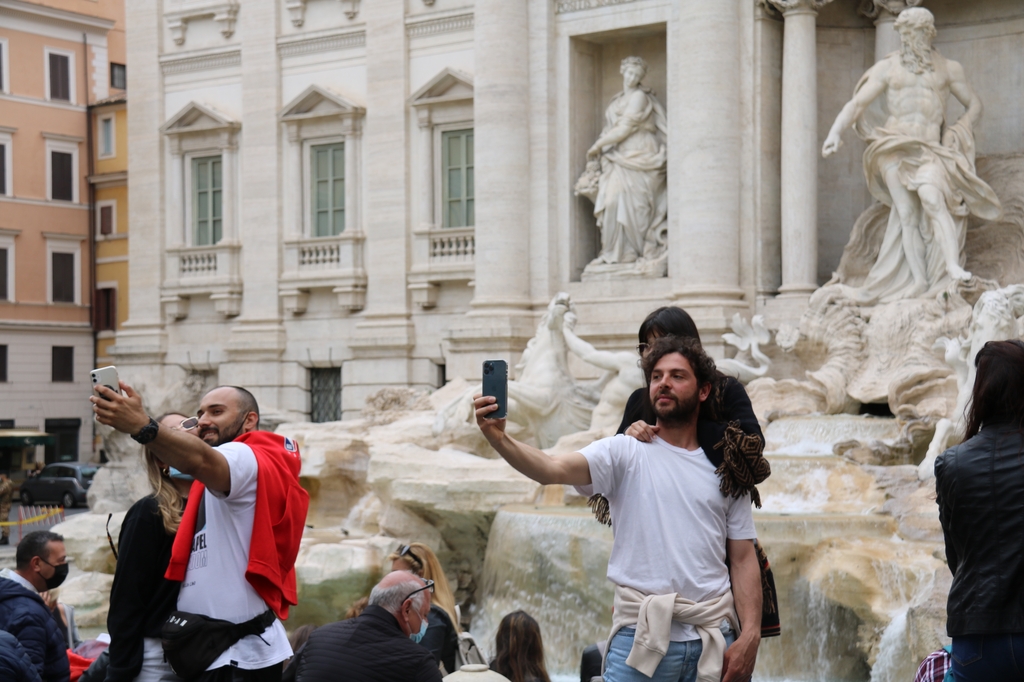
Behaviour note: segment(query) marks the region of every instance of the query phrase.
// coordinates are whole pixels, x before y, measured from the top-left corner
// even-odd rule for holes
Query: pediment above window
[[[296,121],[337,116],[344,117],[362,116],[366,112],[363,107],[343,96],[326,88],[316,85],[311,85],[282,109],[279,117],[282,122]]]
[[[418,107],[453,102],[472,101],[474,94],[472,75],[452,68],[446,67],[411,96],[410,100],[411,106]]]
[[[217,111],[208,105],[204,105],[196,102],[191,102],[167,121],[159,130],[166,135],[179,135],[217,131],[233,131],[240,128],[240,124],[236,121]]]

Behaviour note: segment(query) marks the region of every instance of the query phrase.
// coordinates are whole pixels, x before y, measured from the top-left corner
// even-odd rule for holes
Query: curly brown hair
[[[649,387],[652,373],[656,365],[664,356],[677,353],[687,359],[700,386],[715,382],[719,375],[714,361],[704,351],[698,339],[674,336],[664,336],[655,340],[647,354],[642,361],[642,367],[646,382]]]

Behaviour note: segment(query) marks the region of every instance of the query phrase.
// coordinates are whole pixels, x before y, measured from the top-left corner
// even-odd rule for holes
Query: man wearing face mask
[[[65,640],[39,593],[60,586],[67,576],[68,570],[66,551],[62,536],[48,531],[34,531],[24,536],[16,550],[16,570],[4,569],[0,572],[0,628],[16,637],[29,656],[43,682],[68,682],[70,675]]]
[[[333,682],[343,670],[345,682],[439,682],[442,678],[433,654],[418,644],[426,631],[433,581],[426,581],[407,571],[395,571],[386,575],[371,592],[368,606],[358,617],[319,627],[298,654],[296,682]]]
[[[146,413],[141,396],[122,381],[123,396],[102,385],[91,398],[97,420],[133,437],[167,466],[171,477],[179,473],[195,478],[173,544],[165,579],[181,582],[176,611],[231,622],[251,632],[233,643],[218,641],[225,646],[195,679],[199,682],[276,682],[281,679],[283,661],[293,655],[281,619],[287,618],[289,606],[297,603],[295,563],[310,498],[297,482],[301,465],[298,448],[293,440],[259,429],[259,408],[253,395],[242,387],[220,386],[207,393],[200,402],[196,426],[199,438],[180,430],[163,427]],[[202,655],[201,639],[182,649],[189,663]],[[175,660],[168,654],[168,661],[174,668]]]

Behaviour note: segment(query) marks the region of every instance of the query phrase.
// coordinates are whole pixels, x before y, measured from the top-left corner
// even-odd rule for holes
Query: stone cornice
[[[871,19],[877,19],[883,11],[896,15],[908,8],[920,6],[923,0],[862,0],[862,1],[857,11]]]
[[[333,30],[329,32],[284,37],[278,39],[278,49],[280,57],[289,57],[338,50],[365,47],[366,33],[364,29],[354,31],[350,30],[340,31]]]
[[[188,23],[198,19],[210,17],[220,25],[220,32],[226,40],[234,34],[234,27],[239,9],[238,0],[181,0],[165,11],[164,20],[171,34],[175,44],[181,45],[185,42]]]
[[[792,13],[815,13],[820,9],[831,2],[833,0],[759,0],[762,5],[769,5],[784,15]]]
[[[116,23],[112,20],[44,6],[37,3],[25,2],[21,0],[0,0],[0,15],[7,14],[15,14],[30,15],[34,20],[39,21],[62,28],[105,34],[114,27]]]
[[[555,13],[559,14],[622,4],[635,2],[638,0],[556,0],[555,7]]]
[[[167,75],[206,70],[237,67],[241,65],[241,48],[234,47],[226,49],[220,48],[213,51],[183,55],[172,54],[161,57],[159,61],[162,74]]]
[[[411,38],[461,31],[472,31],[474,24],[474,14],[470,12],[437,17],[431,16],[423,19],[419,18],[407,21],[406,26],[407,35]]]

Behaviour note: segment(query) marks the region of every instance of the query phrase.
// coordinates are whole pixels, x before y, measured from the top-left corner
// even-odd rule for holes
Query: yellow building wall
[[[127,111],[122,104],[117,109],[99,108],[94,111],[95,169],[97,175],[123,172],[127,170]],[[114,124],[115,156],[107,158],[99,158],[100,150],[100,131],[99,120],[113,114],[114,116]]]

